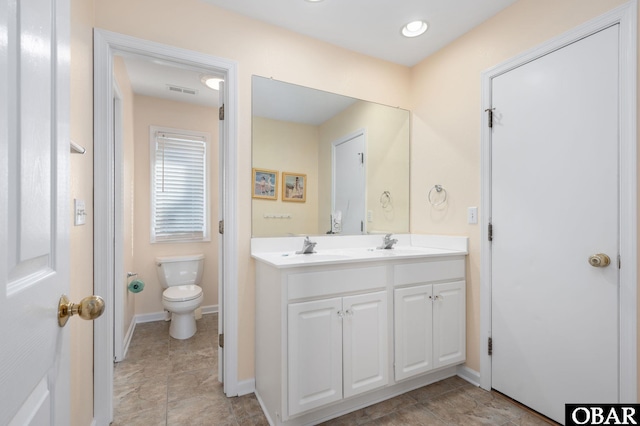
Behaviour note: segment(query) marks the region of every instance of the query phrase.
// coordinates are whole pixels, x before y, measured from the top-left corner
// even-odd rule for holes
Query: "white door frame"
[[[237,359],[238,352],[237,285],[238,279],[237,256],[237,105],[237,63],[234,61],[136,38],[96,28],[94,34],[94,287],[96,294],[104,295],[106,306],[105,314],[94,323],[94,421],[98,424],[109,424],[113,416],[113,372],[114,298],[113,285],[115,281],[113,248],[115,208],[113,198],[114,190],[113,99],[113,57],[115,53],[126,52],[203,69],[209,69],[223,75],[226,83],[225,106],[225,120],[220,123],[225,127],[227,138],[219,143],[225,144],[225,157],[221,159],[224,170],[225,186],[222,215],[225,219],[223,279],[225,300],[218,302],[224,304],[225,343],[224,352],[224,391],[227,396],[238,395]]]
[[[637,403],[637,217],[636,97],[637,37],[637,0],[632,0],[625,4],[512,59],[482,72],[482,124],[487,122],[485,109],[492,107],[491,90],[492,79],[513,69],[615,24],[620,24],[620,83],[619,88],[620,110],[619,134],[620,140],[619,167],[620,181],[619,207],[620,211],[620,253],[621,259],[619,305],[620,318],[619,335],[620,346],[619,391],[621,403]],[[481,142],[481,197],[482,201],[481,240],[481,297],[480,386],[488,391],[492,385],[491,358],[488,354],[488,339],[491,335],[491,303],[492,297],[491,244],[488,240],[488,226],[491,220],[491,129],[483,124]]]
[[[124,199],[123,186],[124,168],[122,163],[123,155],[123,109],[122,103],[123,95],[114,77],[113,85],[114,133],[114,143],[113,147],[114,151],[114,217],[114,276],[116,277],[120,274],[124,275],[124,230],[123,226],[124,222]],[[114,311],[114,361],[121,361],[124,355],[123,334],[124,307],[122,303],[117,303],[114,301],[123,301],[125,290],[123,286],[115,285],[113,289],[114,299],[113,307]]]
[[[336,209],[335,203],[336,189],[336,149],[338,145],[344,143],[361,136],[364,138],[363,149],[363,155],[365,159],[363,162],[363,167],[364,179],[366,183],[366,176],[367,170],[366,166],[367,152],[367,133],[365,128],[361,128],[349,134],[343,136],[333,141],[331,145],[331,186],[331,214],[332,216]],[[367,192],[365,187],[364,193],[365,195],[364,210],[360,213],[363,226],[361,232],[363,234],[367,234],[367,222],[366,218],[367,212]],[[333,219],[332,221],[332,228],[333,226]]]

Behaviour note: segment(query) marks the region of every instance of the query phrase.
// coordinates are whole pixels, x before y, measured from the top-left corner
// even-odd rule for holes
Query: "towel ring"
[[[380,199],[380,203],[383,208],[386,208],[390,206],[392,202],[392,199],[389,191],[384,191],[381,196]]]
[[[433,206],[439,206],[445,203],[447,199],[447,192],[441,185],[437,184],[429,190],[428,199],[429,203]],[[438,201],[436,199],[436,195],[441,193],[442,199]],[[436,191],[435,193],[432,191]]]

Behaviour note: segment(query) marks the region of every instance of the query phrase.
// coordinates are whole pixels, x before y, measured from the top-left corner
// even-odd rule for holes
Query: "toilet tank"
[[[161,285],[165,288],[181,285],[196,285],[200,284],[202,278],[204,262],[204,254],[197,254],[199,255],[158,257],[155,259],[156,263],[156,269]]]

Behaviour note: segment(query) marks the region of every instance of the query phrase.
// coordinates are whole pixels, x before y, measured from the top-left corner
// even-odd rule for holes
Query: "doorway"
[[[483,240],[481,386],[486,389],[493,388],[558,421],[564,421],[564,403],[636,402],[636,394],[636,197],[635,114],[635,76],[625,61],[632,56],[627,41],[636,34],[627,17],[636,15],[626,6],[585,25],[533,51],[486,72],[483,76],[483,101],[492,115],[483,135]]]
[[[116,213],[114,202],[114,120],[112,104],[114,55],[119,54],[134,55],[222,76],[226,84],[221,92],[225,111],[224,120],[220,122],[220,180],[221,184],[219,221],[226,220],[219,251],[226,254],[218,259],[222,271],[218,286],[220,297],[218,304],[225,307],[221,320],[224,325],[220,332],[226,334],[224,349],[220,348],[220,359],[224,359],[224,371],[220,378],[224,380],[224,391],[227,396],[237,395],[237,232],[236,214],[237,206],[235,184],[237,149],[236,137],[237,119],[237,72],[235,62],[97,29],[94,32],[94,77],[95,151],[94,162],[95,250],[95,275],[94,280],[96,291],[105,295],[107,310],[103,320],[96,324],[94,335],[94,417],[99,424],[108,424],[112,417],[113,410],[112,397],[113,392],[114,316],[113,283],[120,281],[116,279],[113,240],[116,231],[113,224]]]
[[[345,235],[365,234],[366,186],[365,154],[366,136],[365,130],[361,129],[332,143],[332,214],[334,218],[332,222],[332,231],[347,234]],[[339,225],[336,229],[336,214],[340,215]]]

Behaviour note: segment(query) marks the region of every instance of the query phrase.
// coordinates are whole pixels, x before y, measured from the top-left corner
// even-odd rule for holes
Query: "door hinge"
[[[219,347],[224,348],[224,334],[219,334],[218,339],[218,343]]]
[[[488,355],[491,356],[493,351],[492,344],[492,337],[489,337],[488,340]]]
[[[219,234],[224,234],[224,220],[220,220],[219,223],[218,230]]]
[[[364,153],[359,153],[360,158],[362,166],[364,163]]]
[[[488,240],[491,241],[493,240],[493,227],[492,223],[489,223],[488,226]]]
[[[493,111],[496,109],[494,108],[488,108],[484,111],[488,113],[488,127],[491,128],[493,127]]]
[[[621,269],[621,257],[619,253],[617,256],[617,259],[618,269]]]
[[[225,118],[225,108],[224,104],[219,107],[219,120],[224,120]]]

